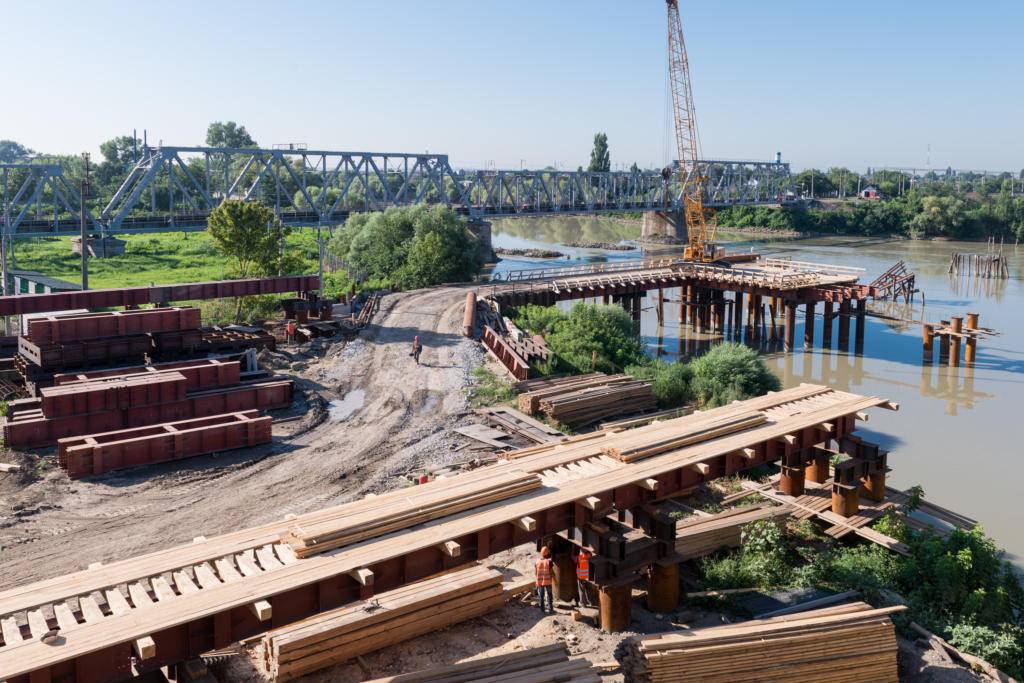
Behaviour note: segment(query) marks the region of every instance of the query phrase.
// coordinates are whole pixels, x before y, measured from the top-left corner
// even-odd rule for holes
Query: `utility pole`
[[[86,197],[90,190],[89,175],[89,158],[90,156],[87,152],[82,154],[85,164],[86,178],[81,182],[80,191],[80,238],[82,291],[88,290],[88,267],[87,263],[88,255],[88,243],[86,209]]]
[[[2,259],[2,291],[4,296],[8,296],[8,268],[7,259],[8,239],[10,232],[10,223],[9,202],[7,194],[7,172],[5,169],[4,174],[4,197],[3,216],[4,220],[3,229],[3,233],[0,237],[0,259]],[[10,316],[4,316],[4,323],[5,335],[10,336],[11,332],[10,325]]]

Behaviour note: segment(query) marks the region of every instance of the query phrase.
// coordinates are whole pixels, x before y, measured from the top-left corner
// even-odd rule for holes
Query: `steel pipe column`
[[[845,299],[840,303],[839,310],[838,335],[838,350],[845,351],[849,351],[849,333],[850,327],[851,305],[849,300]]]
[[[833,311],[833,302],[825,300],[824,305],[823,319],[822,338],[822,348],[827,349],[831,349],[832,345]]]
[[[600,585],[600,626],[602,630],[608,633],[620,632],[628,629],[631,621],[632,595],[632,581],[621,585]]]
[[[807,302],[805,306],[806,313],[805,318],[804,345],[805,350],[813,348],[814,326],[815,302]]]
[[[648,581],[647,606],[649,611],[666,613],[674,611],[679,605],[679,568],[677,563],[673,562],[659,563],[657,562],[651,565]]]

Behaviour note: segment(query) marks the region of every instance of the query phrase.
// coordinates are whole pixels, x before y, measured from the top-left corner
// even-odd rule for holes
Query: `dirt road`
[[[459,335],[466,289],[458,286],[386,295],[373,322],[354,342],[327,345],[322,357],[310,359],[295,371],[305,395],[291,411],[303,417],[275,427],[275,444],[132,470],[72,482],[56,467],[54,454],[42,458],[49,472],[40,480],[36,469],[0,475],[0,555],[3,559],[1,589],[182,543],[201,535],[208,537],[346,501],[368,491],[386,488],[392,475],[421,463],[438,464],[450,456],[448,430],[465,410],[470,373],[484,358],[479,346]],[[408,353],[415,334],[420,335],[424,348],[418,367]],[[3,460],[29,462],[11,453]]]

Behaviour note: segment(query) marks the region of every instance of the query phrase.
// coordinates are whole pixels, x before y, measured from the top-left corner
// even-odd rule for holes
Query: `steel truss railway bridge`
[[[204,230],[209,213],[227,198],[262,202],[272,207],[284,224],[296,227],[338,226],[354,213],[383,210],[392,206],[445,205],[475,221],[490,217],[604,213],[674,209],[681,207],[681,183],[676,173],[666,180],[660,172],[576,172],[552,170],[454,170],[445,154],[425,154],[317,151],[302,149],[248,149],[146,146],[116,193],[107,200],[98,214],[87,210],[88,230],[104,235]],[[79,193],[56,164],[0,164],[0,225],[7,236],[32,237],[79,234]],[[720,207],[794,202],[789,163],[706,160],[699,162],[698,170],[708,207]]]

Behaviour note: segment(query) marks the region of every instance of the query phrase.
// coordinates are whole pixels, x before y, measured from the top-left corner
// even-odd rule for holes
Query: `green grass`
[[[214,248],[212,238],[205,233],[162,233],[122,236],[127,241],[125,254],[116,257],[89,259],[89,288],[108,288],[197,282],[230,279],[234,276],[225,258]],[[70,238],[20,239],[14,240],[14,260],[18,269],[34,270],[50,276],[76,283],[81,281],[80,256],[72,252]],[[305,272],[316,272],[318,263],[315,233],[296,231],[286,239],[286,248],[304,256]]]
[[[474,369],[472,373],[476,382],[470,391],[469,404],[471,408],[478,408],[491,406],[499,404],[510,404],[515,400],[516,395],[511,385],[486,368],[481,366]]]

